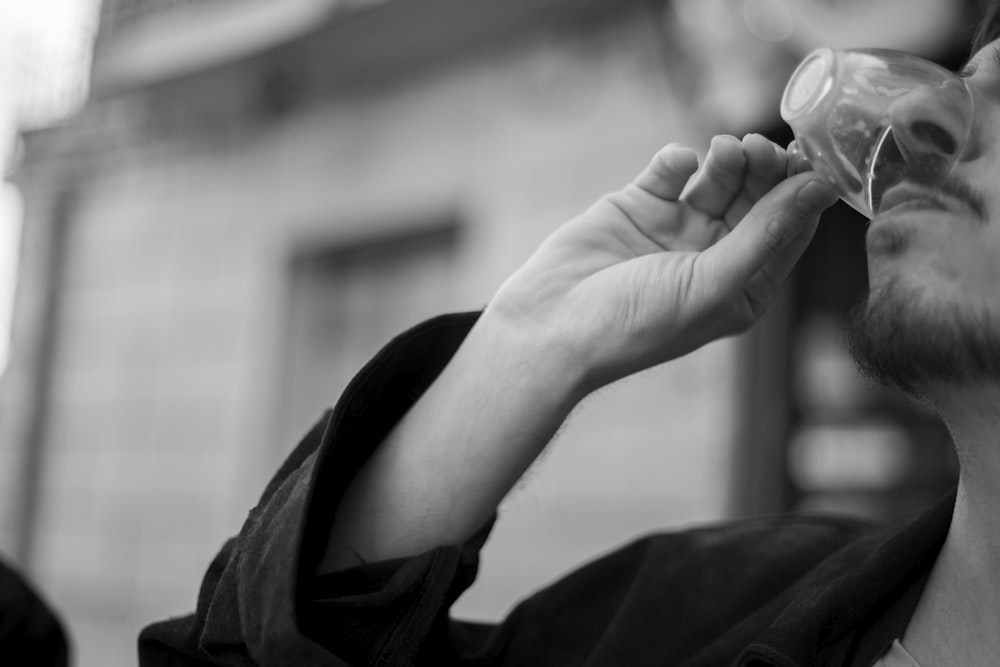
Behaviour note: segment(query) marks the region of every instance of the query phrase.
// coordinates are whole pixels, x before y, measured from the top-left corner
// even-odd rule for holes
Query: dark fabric
[[[251,510],[239,534],[227,542],[210,565],[201,585],[195,613],[149,625],[139,635],[139,665],[240,665],[279,666],[345,665],[351,662],[332,655],[303,631],[311,619],[299,619],[300,612],[310,598],[310,587],[341,492],[380,441],[437,376],[474,322],[476,314],[440,316],[400,335],[370,361],[350,383],[335,408],[324,415],[296,447],[268,485],[256,507]],[[440,556],[413,560],[409,570],[420,571],[424,561],[433,561],[434,569],[455,570],[460,562],[455,549],[440,549]],[[426,604],[434,606],[442,592],[431,587]],[[369,637],[362,633],[358,638],[365,644]],[[347,617],[337,622],[350,625]]]
[[[775,620],[771,627],[748,649],[747,658],[758,657],[765,663],[768,658],[776,664],[842,665],[854,639],[874,620],[873,616],[906,590],[915,579],[930,570],[948,532],[955,496],[953,492],[934,508],[901,530],[888,536],[877,531],[854,541],[837,554],[814,569],[802,584],[800,594]],[[776,646],[790,662],[783,663],[776,660]]]
[[[20,575],[4,563],[0,561],[0,665],[30,665],[40,667],[65,667],[69,663],[67,639],[61,623],[45,602]]]
[[[888,603],[885,609],[874,614],[874,620],[859,634],[851,651],[848,663],[851,667],[869,667],[888,650],[895,639],[902,639],[925,587],[930,573],[929,569],[911,583],[901,595]]]
[[[226,545],[207,571],[194,614],[148,626],[139,637],[140,663],[145,667],[169,665],[534,665],[557,666],[680,665],[843,665],[866,625],[932,563],[948,529],[953,498],[948,498],[918,522],[894,534],[861,521],[828,516],[784,516],[755,519],[642,538],[579,569],[520,603],[500,625],[472,624],[448,619],[449,606],[475,579],[480,548],[490,526],[464,546],[442,546],[411,558],[363,565],[332,575],[312,577],[344,487],[384,436],[441,371],[475,321],[476,313],[438,317],[401,335],[378,354],[352,382],[335,408],[306,436],[279,471],[237,536]]]

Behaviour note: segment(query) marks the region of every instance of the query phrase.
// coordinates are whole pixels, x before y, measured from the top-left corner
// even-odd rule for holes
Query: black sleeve
[[[21,576],[0,560],[0,665],[28,664],[40,667],[66,667],[68,663],[68,642],[60,621],[43,600]]]
[[[374,449],[444,368],[476,320],[477,313],[465,313],[434,318],[398,336],[372,359],[352,381],[334,409],[325,414],[282,464],[236,537],[230,539],[210,565],[199,592],[195,613],[146,626],[139,638],[140,664],[144,667],[175,665],[326,665],[397,664],[430,645],[434,633],[447,624],[447,607],[475,577],[479,550],[488,527],[467,545],[438,548],[410,559],[370,564],[325,577],[314,577],[342,492]]]

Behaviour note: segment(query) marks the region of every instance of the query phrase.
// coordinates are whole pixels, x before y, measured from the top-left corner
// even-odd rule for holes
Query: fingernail
[[[800,188],[796,195],[795,202],[798,207],[809,212],[813,212],[824,209],[830,206],[837,200],[838,196],[828,182],[816,179],[810,181]]]
[[[710,142],[710,146],[713,147],[723,143],[735,144],[739,144],[740,140],[735,137],[736,136],[723,134],[724,135],[714,135]]]
[[[788,153],[788,166],[787,168],[788,176],[793,176],[810,170],[811,166],[807,159],[799,153]]]
[[[696,169],[699,161],[697,153],[689,147],[677,145],[678,146],[672,146],[670,150],[662,154],[661,158],[668,167],[673,169],[682,170]]]

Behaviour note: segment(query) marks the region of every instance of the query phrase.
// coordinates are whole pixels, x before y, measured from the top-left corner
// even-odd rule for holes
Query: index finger
[[[821,212],[837,201],[836,194],[827,182],[816,173],[810,172],[793,176],[781,182],[757,202],[741,223],[700,256],[714,267],[719,281],[740,289],[796,239],[810,236]]]

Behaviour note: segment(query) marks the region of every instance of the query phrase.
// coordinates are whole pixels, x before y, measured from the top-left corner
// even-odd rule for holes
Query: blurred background
[[[440,311],[478,308],[554,227],[638,172],[663,143],[680,140],[703,150],[712,134],[758,132],[784,144],[790,139],[777,114],[777,98],[794,64],[814,46],[878,46],[913,51],[953,67],[963,60],[976,9],[974,0],[150,0],[7,0],[0,16],[0,313],[0,553],[27,574],[66,619],[78,666],[116,667],[135,664],[135,636],[143,624],[192,609],[203,570],[226,537],[234,533],[282,458],[363,363],[397,332]],[[845,314],[865,289],[864,221],[840,205],[829,212],[797,275],[767,318],[748,335],[718,343],[601,391],[578,408],[553,447],[508,501],[485,552],[481,580],[458,602],[457,613],[487,620],[561,572],[645,531],[733,517],[808,509],[833,509],[899,522],[947,492],[956,472],[946,433],[928,414],[869,388],[855,373],[840,344]]]

